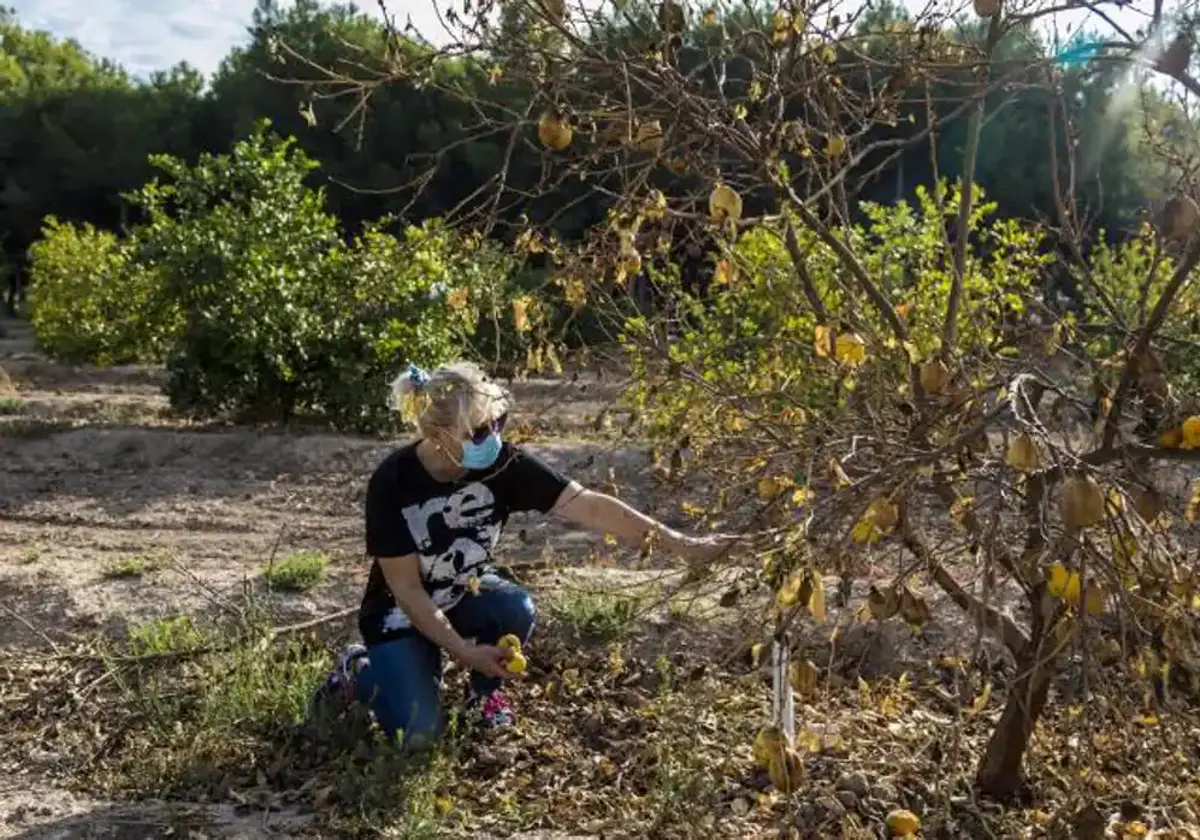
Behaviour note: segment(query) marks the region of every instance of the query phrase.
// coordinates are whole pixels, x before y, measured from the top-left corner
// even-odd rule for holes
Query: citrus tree
[[[735,595],[764,594],[771,636],[785,645],[801,624],[826,618],[825,578],[837,575],[845,597],[871,568],[888,570],[866,586],[861,618],[922,625],[932,616],[928,593],[938,592],[1008,651],[1003,710],[976,768],[978,789],[1001,798],[1021,792],[1026,751],[1063,661],[1099,658],[1157,686],[1197,673],[1196,592],[1186,548],[1198,504],[1177,468],[1200,448],[1200,420],[1184,396],[1195,373],[1190,330],[1198,297],[1191,282],[1200,251],[1190,172],[1152,223],[1115,245],[1091,230],[1078,186],[1086,177],[1068,79],[1114,63],[1169,78],[1181,91],[1193,91],[1187,21],[1150,20],[1143,31],[1073,41],[1064,51],[1029,47],[1031,30],[1053,7],[975,0],[972,19],[951,7],[868,26],[821,3],[707,4],[514,0],[445,6],[453,49],[419,46],[396,52],[396,65],[369,77],[332,73],[316,87],[371,95],[386,85],[436,85],[474,105],[481,131],[508,133],[509,146],[541,149],[538,172],[497,167],[488,197],[458,224],[510,227],[516,250],[537,254],[576,303],[603,311],[635,375],[628,399],[645,429],[671,457],[661,477],[675,483],[700,469],[711,492],[691,513],[716,525],[749,518],[760,538],[751,564],[742,557],[710,571]],[[1044,154],[1059,216],[1051,220],[999,219],[973,177],[989,115],[1017,103],[1053,127]],[[901,165],[910,145],[955,133],[961,141],[961,179],[936,179],[886,205],[858,200],[865,187]],[[580,192],[606,198],[607,214],[570,240],[556,223]],[[794,789],[795,755],[766,751],[777,786]],[[661,305],[634,314],[626,297],[640,281]],[[450,79],[439,69],[467,52],[477,57],[471,71]],[[816,669],[800,662],[793,675],[796,691],[811,691]],[[1150,690],[1136,715],[1153,724],[1160,694]],[[916,125],[888,140],[873,129]],[[708,294],[695,295],[697,261]],[[519,201],[518,217],[497,212]]]

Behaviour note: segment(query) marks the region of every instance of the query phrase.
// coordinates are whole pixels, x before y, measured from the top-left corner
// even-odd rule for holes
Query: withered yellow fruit
[[[793,689],[802,696],[810,695],[816,689],[817,675],[817,668],[811,660],[792,664],[790,669],[789,680]]]
[[[771,726],[763,729],[758,733],[752,745],[752,751],[754,759],[757,765],[764,768],[768,767],[773,757],[782,754],[788,746],[785,735],[778,726]]]
[[[1166,238],[1174,240],[1183,240],[1188,238],[1200,228],[1200,208],[1194,199],[1186,195],[1181,195],[1170,198],[1163,209],[1162,232]]]
[[[1164,448],[1171,449],[1178,448],[1181,444],[1183,440],[1183,436],[1181,428],[1177,426],[1173,426],[1166,429],[1161,432],[1158,437],[1159,444]]]
[[[900,599],[894,588],[888,588],[886,595],[873,585],[871,585],[868,597],[868,605],[871,615],[877,620],[887,620],[898,613],[900,606]]]
[[[936,395],[942,392],[950,380],[950,372],[947,366],[939,358],[925,362],[920,368],[919,375],[921,387],[927,394]]]
[[[928,622],[932,614],[930,608],[925,600],[911,592],[907,587],[903,587],[899,596],[899,611],[904,620],[910,625],[919,627]]]
[[[718,183],[711,192],[709,198],[709,212],[713,220],[719,223],[727,221],[736,223],[741,217],[743,206],[742,198],[733,188],[724,183]]]
[[[659,120],[652,120],[638,125],[633,138],[633,144],[637,149],[657,155],[662,151],[664,142],[663,129]]]
[[[545,147],[554,151],[561,151],[569,146],[573,138],[573,130],[560,113],[555,111],[547,111],[540,117],[538,125],[538,135],[539,139]]]
[[[1156,62],[1156,69],[1169,75],[1175,76],[1186,72],[1191,61],[1192,49],[1191,41],[1187,34],[1180,32]]]
[[[1076,530],[1092,526],[1103,520],[1105,511],[1105,500],[1103,492],[1094,480],[1087,476],[1074,476],[1064,484],[1060,506],[1062,519],[1069,528]]]
[[[897,524],[899,517],[898,506],[887,499],[878,499],[869,506],[868,512],[873,522],[878,529],[885,532],[890,530]]]
[[[901,809],[890,811],[886,818],[886,825],[892,837],[906,837],[914,834],[920,829],[920,820],[913,812]]]
[[[1023,433],[1011,439],[1009,443],[1005,461],[1014,469],[1023,472],[1033,472],[1038,468],[1040,461],[1039,453],[1036,445],[1028,434]]]
[[[1181,439],[1179,446],[1185,449],[1193,449],[1200,448],[1200,416],[1193,415],[1188,417],[1183,423],[1180,430],[1181,434]]]
[[[635,249],[621,250],[618,261],[618,268],[629,276],[636,275],[641,271],[642,265],[642,258],[639,252]]]
[[[978,16],[985,19],[993,17],[999,13],[1001,8],[1001,0],[973,0],[974,10]]]
[[[1153,522],[1162,512],[1164,508],[1164,503],[1159,493],[1154,488],[1150,487],[1141,491],[1134,499],[1133,505],[1135,511],[1144,522]]]
[[[566,14],[566,9],[565,0],[541,0],[542,5],[548,19],[554,22],[560,24],[565,20]]]
[[[775,788],[786,795],[790,795],[795,792],[803,778],[804,773],[803,758],[793,749],[788,747],[772,757],[768,767],[769,776]]]
[[[664,0],[658,10],[658,19],[660,27],[666,32],[679,32],[684,29],[686,22],[684,7],[670,0]]]
[[[837,158],[841,156],[846,152],[847,144],[845,137],[839,134],[829,136],[826,145],[826,155],[830,158]]]

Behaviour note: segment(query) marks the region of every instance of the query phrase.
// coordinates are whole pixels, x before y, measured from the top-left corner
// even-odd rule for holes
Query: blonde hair
[[[413,365],[392,382],[388,402],[390,407],[416,426],[422,435],[428,436],[432,430],[441,429],[456,435],[464,435],[510,410],[511,398],[507,390],[488,376],[475,363],[457,362],[437,369],[429,375]]]

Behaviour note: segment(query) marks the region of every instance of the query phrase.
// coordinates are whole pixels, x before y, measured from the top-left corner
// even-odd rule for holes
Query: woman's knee
[[[537,609],[532,597],[527,591],[522,588],[514,586],[508,594],[505,615],[508,626],[508,631],[525,638],[532,632],[537,620]]]

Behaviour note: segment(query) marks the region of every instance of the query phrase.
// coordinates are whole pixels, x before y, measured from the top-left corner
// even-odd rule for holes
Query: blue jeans
[[[426,746],[437,740],[445,725],[441,694],[442,650],[414,628],[404,637],[369,647],[369,665],[358,672],[356,693],[359,701],[370,705],[378,723],[390,740],[402,735],[406,745],[415,747]],[[481,576],[478,594],[468,594],[445,614],[458,634],[481,644],[494,644],[505,634],[515,634],[526,644],[535,626],[536,611],[529,592],[493,573]],[[501,680],[472,671],[469,685],[476,696],[487,696],[499,687]]]

